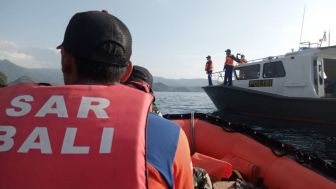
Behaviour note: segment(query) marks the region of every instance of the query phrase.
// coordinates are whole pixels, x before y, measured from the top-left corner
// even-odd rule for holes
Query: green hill
[[[30,69],[23,67],[17,65],[7,60],[0,60],[0,72],[4,73],[4,74],[7,79],[7,83],[14,83],[26,81],[29,81],[45,83],[49,83],[53,85],[58,85],[63,84],[63,77],[61,71],[62,70],[41,68],[42,69]],[[201,87],[207,85],[207,79],[168,79],[154,76],[154,80],[153,89],[155,91],[182,92],[198,92],[203,91]]]

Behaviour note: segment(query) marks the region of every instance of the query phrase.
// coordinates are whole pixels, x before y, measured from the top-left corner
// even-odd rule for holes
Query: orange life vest
[[[44,86],[39,86],[35,84],[19,84],[0,89],[0,166],[1,170],[0,183],[0,188],[12,189],[21,188],[39,188],[60,189],[77,188],[81,189],[98,188],[146,188],[145,159],[145,131],[148,109],[152,101],[152,96],[136,89],[121,85],[106,86],[90,85]]]
[[[213,65],[211,60],[207,61],[207,62],[205,66],[205,71],[206,71],[208,72],[213,71]]]
[[[243,64],[248,62],[246,61],[248,60],[241,58],[243,59],[240,59],[239,63]]]
[[[230,66],[234,66],[234,62],[231,56],[226,56],[226,65]]]

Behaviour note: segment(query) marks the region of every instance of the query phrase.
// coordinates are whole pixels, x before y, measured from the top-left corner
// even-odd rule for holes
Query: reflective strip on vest
[[[90,85],[44,86],[40,86],[33,84],[19,84],[0,89],[0,165],[1,171],[0,188],[12,189],[21,188],[39,188],[60,189],[77,188],[81,189],[98,188],[146,188],[145,159],[145,132],[148,110],[152,100],[152,96],[136,89],[121,85],[106,86]]]

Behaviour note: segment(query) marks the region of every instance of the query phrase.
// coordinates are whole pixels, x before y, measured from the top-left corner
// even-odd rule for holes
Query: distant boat
[[[289,145],[281,143],[268,136],[251,129],[249,125],[245,123],[236,123],[221,119],[212,115],[208,115],[199,113],[193,114],[179,114],[163,115],[167,118],[176,122],[186,132],[192,153],[192,159],[194,167],[200,167],[206,170],[213,179],[218,181],[225,180],[231,180],[234,176],[234,170],[238,171],[244,180],[260,188],[279,189],[279,188],[294,189],[304,188],[307,189],[329,189],[336,188],[336,168],[332,165],[320,159],[314,155],[310,155]]]
[[[291,52],[281,56],[269,57],[257,60],[251,61],[246,64],[241,64],[234,67],[234,78],[232,86],[225,86],[221,84],[214,86],[202,87],[219,110],[228,110],[236,113],[271,118],[328,124],[336,125],[336,46],[311,48],[310,43],[308,47],[301,48],[295,52]]]

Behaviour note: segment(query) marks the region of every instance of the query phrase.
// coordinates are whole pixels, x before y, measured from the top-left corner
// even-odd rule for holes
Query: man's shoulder
[[[176,129],[180,129],[180,127],[175,123],[167,119],[161,117],[156,114],[151,112],[148,116],[148,126],[161,127],[163,128],[161,129],[170,129],[174,130]]]
[[[174,184],[174,178],[173,169],[172,169],[178,144],[180,139],[180,134],[181,130],[179,126],[175,123],[171,121],[161,117],[153,113],[149,113],[148,119],[146,143],[147,147],[147,162],[159,172],[166,182],[166,184],[172,188]]]
[[[181,128],[175,123],[171,121],[161,117],[153,113],[149,113],[148,119],[147,130],[147,134],[148,140],[146,141],[150,144],[153,144],[153,146],[162,145],[166,145],[166,143],[175,144],[173,143],[177,144],[179,140],[179,136],[181,131]],[[175,145],[172,146],[176,147]]]

